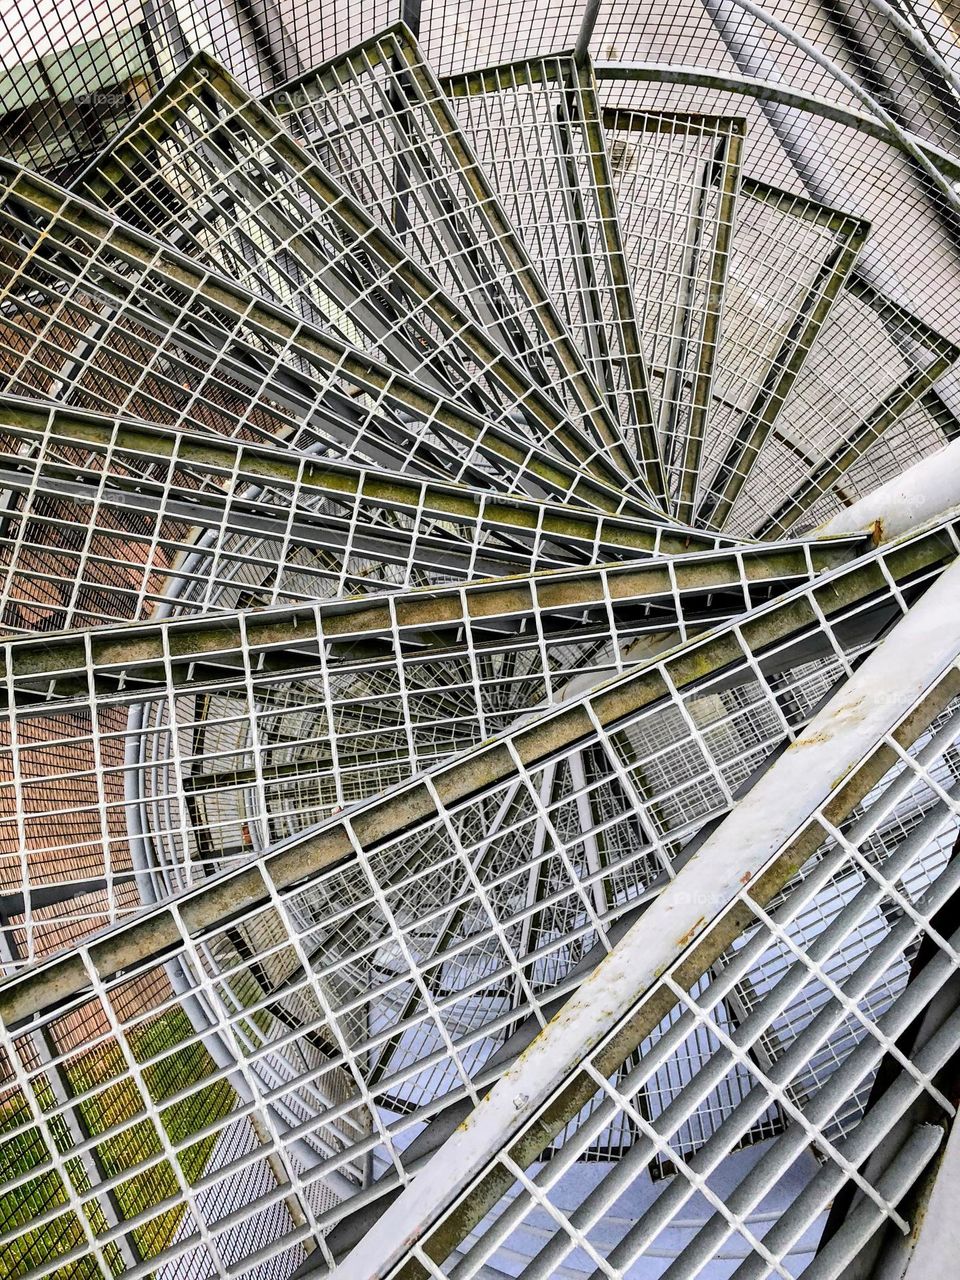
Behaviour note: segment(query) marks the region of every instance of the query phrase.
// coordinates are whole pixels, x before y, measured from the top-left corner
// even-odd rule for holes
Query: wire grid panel
[[[610,486],[501,427],[447,401],[400,372],[338,342],[303,319],[249,293],[41,179],[11,165],[3,167],[0,203],[4,320],[0,338],[7,390],[45,395],[98,410],[107,405],[156,422],[211,430],[242,438],[279,439],[347,458],[477,480],[492,488],[510,491],[531,487],[615,510],[641,507],[619,490],[619,472],[597,454],[595,468],[610,475]]]
[[[830,107],[813,99],[791,97],[781,86],[766,84],[760,91],[733,67],[720,78],[697,72],[672,71],[669,67],[641,72],[638,79],[611,81],[618,68],[602,65],[600,86],[612,102],[748,114],[745,171],[783,189],[811,194],[818,202],[866,219],[871,229],[857,260],[856,277],[893,306],[891,336],[908,340],[895,359],[913,365],[908,328],[895,321],[898,311],[907,313],[935,334],[956,345],[960,333],[954,293],[950,287],[956,264],[956,213],[926,178],[919,179],[915,164],[888,138],[878,136],[869,119],[855,113],[834,118]],[[899,457],[908,465],[944,438],[925,416],[908,408],[902,425],[893,427]],[[956,411],[955,373],[941,378],[936,388],[948,409],[942,419],[955,431]],[[880,443],[874,451],[878,469],[888,474],[892,461],[888,447]],[[821,408],[813,407],[818,416],[830,414],[829,399]],[[662,74],[664,83],[650,83]]]
[[[418,480],[275,449],[156,428],[122,417],[106,417],[0,396],[0,489],[4,494],[3,524],[0,528],[1,618],[7,631],[53,631],[163,613],[272,605],[534,571],[574,564],[687,554],[731,544],[731,540],[667,529],[662,524],[599,515]]]
[[[924,28],[939,26],[939,38],[952,48],[956,35],[946,14],[891,5],[900,15],[900,28],[874,4],[827,13],[794,2],[776,7],[759,5],[752,13],[733,0],[713,0],[707,5],[686,5],[679,11],[661,2],[636,11],[603,0],[590,41],[595,56],[628,63],[653,63],[668,67],[697,67],[723,76],[731,70],[842,108],[865,110],[863,99],[840,75],[857,81],[907,129],[958,156],[956,68],[946,70],[934,61]],[[919,47],[904,36],[903,26],[921,38]]]
[[[689,245],[698,245],[704,258],[714,251],[713,265],[706,263],[692,312],[712,338],[700,347],[700,381],[695,370],[676,380],[690,414],[699,413],[699,436],[707,425],[705,451],[687,471],[687,488],[698,486],[697,522],[723,525],[812,350],[818,350],[819,335],[868,231],[865,222],[747,177],[736,186],[736,228],[732,228],[734,194],[731,190],[723,218],[719,218],[720,195],[714,191],[715,234],[705,236],[697,218],[703,216],[696,174],[719,176],[719,158],[712,154],[699,168],[690,151],[708,130],[735,127],[722,118],[672,116],[664,113],[606,108],[603,123],[617,157],[617,192],[635,277],[645,332],[662,330],[661,360],[648,360],[654,377],[660,369],[671,372],[669,357],[678,347],[675,331],[698,353],[686,314],[677,305],[677,295],[696,270],[697,255],[690,256]],[[674,270],[665,269],[664,240],[674,244]],[[664,214],[664,204],[679,208],[676,220]],[[663,183],[670,184],[672,203],[664,199]],[[601,76],[607,91],[614,87]]]
[[[692,517],[718,346],[718,334],[740,176],[742,120],[606,110],[601,117],[610,155],[616,208],[632,283],[659,434],[675,508],[688,519]]]
[[[546,386],[571,413],[587,404],[597,412],[614,410],[623,424],[649,424],[642,366],[632,367],[628,402],[607,406],[600,396],[585,359],[567,331],[474,155],[433,73],[406,29],[398,26],[337,60],[316,68],[264,99],[298,140],[406,250],[411,257],[527,368],[535,384]],[[643,468],[655,493],[659,484],[655,454]]]
[[[23,810],[25,826],[10,825],[4,887],[9,913],[22,917],[31,952],[45,953],[63,921],[106,917],[135,908],[135,898],[114,902],[113,891],[137,872],[148,899],[172,895],[214,871],[309,829],[343,806],[368,797],[511,726],[520,716],[642,662],[680,639],[741,613],[855,556],[862,538],[677,559],[490,581],[432,591],[198,620],[193,626],[107,628],[84,639],[49,636],[29,661],[48,670],[47,699],[24,711],[23,735],[11,726],[11,816]],[[92,705],[79,676],[62,674],[67,660],[96,665]],[[130,843],[135,837],[151,855],[151,872]],[[53,921],[37,908],[57,907]]]
[[[660,524],[567,509],[320,460],[304,454],[152,427],[134,420],[83,413],[0,396],[0,487],[5,495],[0,536],[0,621],[11,632],[53,631],[162,614],[273,606],[315,599],[544,570],[565,565],[677,555],[728,545],[731,540],[681,531],[673,533]]]
[[[122,127],[192,52],[206,50],[225,63],[250,93],[260,94],[322,60],[348,49],[400,18],[397,0],[365,0],[348,12],[323,12],[298,0],[288,0],[242,17],[225,0],[212,0],[171,10],[151,7],[134,0],[71,0],[53,10],[42,4],[23,4],[0,18],[0,47],[6,67],[13,59],[24,68],[5,85],[3,131],[4,152],[33,167],[77,170],[83,163],[94,158],[117,129]]]
[[[343,340],[400,369],[467,408],[522,431],[569,458],[587,457],[611,435],[598,405],[592,414],[580,404],[568,421],[553,403],[453,301],[439,294],[435,284],[276,124],[275,120],[210,59],[198,54],[79,180],[73,189],[126,221],[164,239],[203,264],[280,303]]]
[[[825,692],[956,551],[955,536],[945,527],[827,575],[725,628],[359,805],[349,807],[315,831],[245,859],[242,866],[2,984],[9,1164],[5,1191],[34,1197],[32,1219],[10,1213],[4,1243],[48,1272],[85,1258],[109,1267],[114,1246],[164,1250],[163,1263],[230,1274],[275,1264],[288,1275],[312,1239],[311,1265],[333,1263],[339,1232],[352,1236],[351,1211],[409,1181],[425,1152],[449,1130],[605,953],[612,928],[668,880],[670,859],[703,822],[728,810],[732,794],[802,723]],[[34,640],[4,645],[7,693],[42,718],[57,705],[61,677],[87,686],[80,698],[95,715],[109,717],[114,700],[95,687],[130,660],[108,662],[89,637],[61,659]],[[82,1169],[61,1161],[63,1123],[78,1115],[88,1134],[71,1148]],[[168,643],[154,692],[174,707],[174,648]],[[189,752],[190,722],[162,750],[170,761]],[[89,1209],[112,1193],[120,1213],[116,1227]],[[240,654],[247,683],[260,667],[256,639]],[[122,807],[117,796],[101,791],[101,819]],[[26,922],[17,920],[10,949],[26,946]],[[99,769],[100,786],[122,771]],[[40,688],[51,704],[32,702]]]
[[[711,406],[697,514],[699,522],[722,526],[738,496],[750,479],[759,454],[783,412],[785,402],[813,352],[818,351],[820,335],[840,291],[851,272],[868,231],[864,221],[746,178],[741,185],[721,327],[715,403]]]
[[[953,415],[935,392],[935,385],[960,359],[960,349],[854,277],[842,291],[770,437],[761,452],[748,489],[742,492],[731,514],[728,527],[776,537],[797,526],[808,528],[924,455],[942,446],[958,429]]]
[[[876,439],[870,459],[861,464],[856,449],[846,456],[867,488],[937,447],[956,430],[955,395],[943,373],[950,365],[923,355],[930,343],[940,358],[948,352],[957,332],[949,288],[953,213],[912,174],[902,153],[870,131],[870,122],[854,114],[843,120],[825,119],[825,106],[812,100],[801,107],[769,88],[771,101],[760,109],[751,98],[751,86],[736,76],[694,78],[695,84],[678,83],[677,75],[664,67],[662,85],[654,67],[637,73],[637,79],[620,80],[618,68],[606,63],[598,71],[605,101],[638,107],[690,102],[701,111],[743,111],[751,116],[745,142],[746,172],[799,191],[809,188],[823,205],[839,207],[871,224],[849,285],[832,304],[837,319],[826,318],[788,402],[800,422],[790,441],[769,437],[760,455],[771,460],[753,470],[733,528],[756,530],[789,496],[776,494],[780,467],[787,487],[801,482],[804,468],[814,473],[833,447],[828,433],[817,428],[818,446],[807,450],[802,439],[815,431],[801,419],[824,423],[834,417],[833,381],[878,385],[876,401],[858,403],[855,392],[839,412],[855,418],[838,429],[855,437],[862,425],[865,445]],[[925,389],[917,367],[930,368],[941,380],[943,402],[933,414],[912,408]],[[822,508],[824,516],[864,490],[854,481],[845,492],[842,475],[826,479],[840,487]],[[858,373],[859,355],[847,335],[856,328],[871,353]],[[904,381],[878,384],[877,359],[900,372]],[[745,524],[753,492],[764,495]],[[881,433],[892,432],[888,446],[870,428],[875,420]]]
[[[531,540],[522,529],[480,517],[469,527],[443,520],[442,497],[453,515],[460,495],[455,488],[432,496],[410,485],[406,494],[387,472],[331,472],[312,458],[182,434],[172,438],[124,419],[87,418],[10,401],[0,405],[0,481],[5,497],[0,543],[0,618],[6,630],[23,632],[63,630],[161,614],[258,607],[475,577],[498,576],[586,560],[596,538],[565,548],[547,534]],[[484,496],[466,491],[460,500],[482,512]],[[631,558],[629,521],[620,555]],[[525,513],[529,530],[543,512],[535,508]]]
[[[851,1263],[875,1260],[884,1229],[910,1230],[904,1199],[928,1168],[954,1115],[953,1084],[960,1029],[956,982],[956,893],[960,890],[958,753],[960,672],[951,664],[801,825],[697,933],[697,941],[620,1009],[612,990],[601,997],[614,1005],[599,1043],[584,1046],[578,1062],[503,1139],[503,1145],[438,1220],[413,1227],[400,1264],[375,1267],[367,1256],[363,1274],[404,1278],[481,1274],[485,1261],[520,1255],[526,1280],[560,1274],[562,1269],[620,1277],[643,1274],[668,1260],[671,1276],[703,1276],[721,1260],[739,1277],[838,1275]],[[592,1147],[618,1128],[630,1138],[619,1159],[583,1166]],[[520,1091],[534,1074],[520,1070],[511,1087]],[[642,921],[622,947],[641,944]]]
[[[509,584],[478,583],[444,592],[322,608],[315,618],[272,614],[265,627],[278,646],[285,640],[289,654],[264,660],[265,682],[257,700],[259,729],[253,734],[240,688],[220,682],[195,707],[188,786],[195,839],[208,860],[228,863],[235,855],[235,833],[246,819],[262,848],[298,833],[345,804],[365,799],[418,771],[509,728],[526,713],[639,664],[683,638],[722,622],[812,576],[812,559],[801,550],[764,556],[698,558],[664,567],[611,567],[512,579]],[[150,824],[161,832],[171,787],[170,764],[155,752],[169,722],[169,708],[157,702],[141,714],[143,790],[158,816]],[[302,649],[313,630],[327,647],[323,657],[303,665]],[[173,867],[168,892],[184,887],[175,842],[165,860]],[[246,793],[263,783],[266,809]],[[190,715],[192,688],[180,716]],[[157,834],[155,848],[162,853],[166,838]],[[828,558],[849,559],[849,548]],[[177,643],[191,643],[182,630]]]
[[[167,30],[152,20],[137,0],[96,0],[88,4],[68,3],[55,9],[39,4],[23,4],[5,11],[0,19],[0,47],[4,69],[18,64],[19,74],[6,73],[0,134],[3,153],[35,168],[49,167],[94,156],[120,119],[133,113],[174,65],[174,53]]]
[[[733,61],[721,76],[695,68],[638,67],[598,63],[598,82],[606,105],[747,116],[744,171],[755,179],[864,220],[869,226],[869,237],[858,258],[857,270],[871,285],[949,339],[957,342],[960,307],[949,289],[956,258],[957,211],[948,190],[956,167],[947,159],[942,159],[946,181],[931,176],[914,156],[910,137],[893,135],[874,121],[863,107],[843,110],[828,102],[796,94],[773,82],[757,83]],[[936,152],[921,152],[923,159],[936,165],[941,159]]]
[[[566,57],[511,65],[443,82],[466,136],[560,312],[561,318],[595,373],[599,384],[618,403],[621,422],[638,427],[648,419],[646,406],[639,421],[628,416],[643,377],[640,340],[620,234],[592,72]],[[640,440],[637,447],[642,450],[655,447]]]
[[[842,71],[857,77],[918,134],[958,154],[954,34],[946,14],[903,10],[899,26],[873,6],[826,16],[795,3],[777,8],[776,17],[797,33],[791,38],[734,3],[674,8],[657,3],[638,13],[607,2],[591,13],[583,0],[565,0],[560,6],[522,5],[513,0],[457,0],[406,11],[406,17],[420,26],[425,53],[443,72],[456,73],[513,59],[541,56],[572,48],[585,24],[595,56],[729,70],[732,50],[749,60],[752,74],[839,105],[857,108],[860,99],[828,65],[819,64],[798,42],[806,38]],[[394,0],[366,0],[348,11],[321,10],[303,0],[283,0],[242,23],[224,0],[207,0],[188,9],[156,10],[128,0],[71,0],[53,11],[39,4],[23,5],[3,17],[1,45],[28,68],[6,91],[12,117],[7,123],[8,150],[20,149],[31,163],[65,163],[77,155],[95,155],[117,119],[133,113],[185,49],[209,48],[255,94],[365,40],[401,16]],[[761,74],[774,63],[777,75]]]
[[[590,6],[583,0],[563,0],[551,6],[518,5],[514,0],[456,0],[452,3],[429,3],[422,6],[419,18],[419,37],[426,54],[440,73],[451,75],[512,61],[550,55],[562,50],[573,49],[583,26],[588,23]]]
[[[851,464],[840,479],[833,482],[791,527],[791,536],[800,536],[806,528],[816,528],[844,509],[848,500],[870,493],[879,485],[895,479],[904,472],[904,458],[913,466],[917,460],[935,455],[959,434],[957,419],[937,389],[933,388],[912,402]]]

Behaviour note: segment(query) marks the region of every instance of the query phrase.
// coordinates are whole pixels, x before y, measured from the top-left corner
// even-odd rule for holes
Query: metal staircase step
[[[879,294],[855,275],[846,283],[764,449],[750,485],[733,508],[727,527],[763,537],[780,537],[789,529],[817,526],[839,509],[903,470],[917,458],[941,447],[957,433],[957,420],[932,390],[937,381],[960,360],[960,349],[910,313]]]
[[[126,221],[164,239],[183,252],[300,315],[313,324],[495,422],[500,422],[569,459],[588,459],[599,444],[588,416],[568,419],[453,301],[439,293],[434,283],[275,123],[269,114],[210,58],[198,54],[74,185],[75,190]]]
[[[617,440],[617,410],[599,392],[588,362],[572,339],[551,296],[542,283],[432,71],[407,29],[400,25],[341,57],[319,66],[267,96],[264,101],[301,143],[456,301],[460,303],[569,413],[591,413],[606,439]],[[632,403],[622,406],[626,421],[634,421],[637,410]]]
[[[0,244],[6,259],[0,271],[0,293],[6,314],[0,336],[5,389],[28,395],[41,394],[99,410],[105,405],[160,423],[173,422],[242,438],[271,439],[412,472],[482,483],[505,492],[528,491],[606,508],[657,515],[656,507],[622,493],[617,469],[598,454],[594,466],[607,478],[599,479],[435,393],[411,378],[346,345],[305,320],[80,201],[58,187],[4,162],[0,168]]]
[[[742,120],[606,110],[601,115],[611,159],[614,195],[637,311],[638,327],[651,382],[651,396],[670,484],[673,509],[682,520],[693,517],[717,360],[720,325],[741,170],[743,124]]]
[[[608,396],[617,398],[622,429],[630,430],[643,464],[659,469],[659,446],[652,426],[642,350],[621,238],[597,96],[591,68],[571,57],[550,57],[443,80],[443,84],[467,138],[574,339]]]

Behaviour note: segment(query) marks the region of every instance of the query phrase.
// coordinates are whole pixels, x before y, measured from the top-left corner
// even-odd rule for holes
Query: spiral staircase
[[[5,0],[0,6],[0,845],[0,1276],[12,1278],[587,1280],[925,1280],[957,1274],[960,1074],[960,153],[960,15],[948,0],[693,0],[678,7],[590,0],[382,0],[316,7],[301,0]]]

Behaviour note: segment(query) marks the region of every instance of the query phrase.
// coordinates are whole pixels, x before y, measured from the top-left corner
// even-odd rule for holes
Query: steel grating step
[[[778,15],[772,26],[731,0],[670,17],[590,5],[576,43],[510,8],[475,31],[468,5],[422,13],[425,52],[403,22],[371,35],[365,13],[303,12],[301,0],[220,11],[217,0],[152,9],[121,51],[101,0],[81,56],[60,40],[3,82],[3,104],[49,83],[77,146],[51,135],[56,181],[0,160],[0,1088],[0,1268],[15,1277],[296,1280],[609,1276],[610,1280],[911,1280],[944,1245],[923,1209],[936,1170],[949,1168],[959,1049],[960,462],[955,367],[960,319],[950,268],[960,166],[923,134],[925,93],[953,91],[925,30],[897,47],[866,76],[870,91],[929,63],[929,80],[893,118],[801,79],[801,55],[825,77],[836,50],[812,30],[813,60]],[[150,53],[113,111],[91,90]],[[45,121],[42,101],[0,127],[15,142]]]
[[[589,362],[599,384],[620,407],[621,423],[637,428],[636,448],[658,458],[658,447],[646,426],[649,413],[641,346],[611,184],[611,177],[592,73],[570,58],[550,58],[515,64],[444,81],[441,86],[453,102],[461,127],[576,343]]]
[[[604,443],[605,424],[582,410],[570,420],[435,285],[293,141],[277,129],[270,116],[213,61],[198,54],[111,147],[74,185],[77,192],[265,297],[284,305],[312,324],[408,374],[471,411],[542,443],[547,450],[595,469],[590,459]],[[630,472],[621,481],[630,488]]]
[[[526,365],[538,382],[555,390],[563,404],[602,404],[596,387],[607,388],[610,379],[594,381],[586,352],[572,340],[554,300],[530,260],[526,246],[514,228],[434,74],[407,30],[401,26],[307,73],[268,96],[265,101],[291,131],[451,295],[459,300],[502,345]],[[627,334],[622,396],[608,397],[616,423],[640,430],[641,462],[652,493],[663,491],[658,458],[647,427],[650,421],[643,371],[635,336]]]
[[[315,326],[102,213],[84,207],[64,191],[11,165],[4,167],[4,213],[0,225],[6,260],[0,271],[0,297],[6,312],[0,347],[5,354],[5,388],[24,394],[67,395],[72,403],[97,409],[105,404],[157,422],[183,421],[191,426],[246,438],[277,439],[340,456],[482,482],[507,492],[531,489],[607,508],[655,513],[656,508],[622,493],[615,468],[597,454],[597,465],[607,479],[594,481],[574,465],[546,454],[517,435],[445,400],[401,372],[339,342]]]

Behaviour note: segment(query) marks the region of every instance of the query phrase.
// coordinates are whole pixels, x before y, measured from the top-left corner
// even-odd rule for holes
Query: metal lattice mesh
[[[245,1097],[271,1095],[257,1156],[276,1146],[305,1218],[330,1226],[346,1213],[364,1155],[373,1159],[379,1195],[409,1177],[407,1143],[433,1114],[448,1132],[454,1103],[492,1081],[551,1002],[574,989],[603,953],[607,929],[663,884],[668,861],[697,826],[730,807],[732,793],[786,734],[793,737],[818,695],[817,645],[798,640],[795,608],[788,603],[759,611],[754,653],[741,629],[699,642],[701,673],[719,662],[721,674],[705,685],[691,675],[685,652],[619,684],[621,700],[601,689],[551,714],[546,738],[534,722],[363,805],[269,853],[255,871],[242,865],[226,880],[187,889],[174,914],[160,912],[156,927],[134,918],[109,946],[144,928],[165,951],[136,974],[109,975],[110,961],[97,949],[99,977],[88,992],[90,969],[71,975],[76,1004],[50,1013],[56,1064],[69,1052],[69,1027],[80,1025],[85,1044],[96,1036],[106,1077],[84,1089],[100,1102],[122,1086],[135,1090],[138,1102],[121,1129],[158,1143],[136,1151],[151,1168],[162,1166],[175,1150],[157,1112],[168,1106],[148,1049],[132,1060],[134,1024],[152,1027],[176,1004],[203,1018],[175,1039],[207,1050],[199,1080],[179,1090],[193,1106],[220,1079],[234,1090],[228,1114],[211,1127],[222,1136],[234,1126]],[[848,601],[821,633],[820,655],[831,659],[830,680],[843,673],[832,648],[847,634],[850,656],[872,642],[896,605],[890,595],[865,607],[857,569],[835,571],[812,591],[824,601]],[[22,641],[7,648],[7,663],[16,687],[57,686],[74,664],[30,661],[36,642]],[[181,709],[176,736],[159,727],[147,737],[169,769],[193,736]],[[106,821],[123,802],[110,785],[116,771],[90,771],[91,805]],[[160,689],[122,695],[173,708],[178,671],[167,659]],[[768,682],[768,672],[809,693],[789,720]],[[189,935],[224,889],[233,903],[230,922]],[[167,802],[170,851],[182,863],[188,817]],[[261,795],[269,749],[268,717],[260,716],[256,760]],[[950,544],[938,531],[910,549],[914,571],[921,546],[940,560]],[[254,812],[221,825],[259,845]],[[30,1078],[52,1068],[24,1061],[17,1036],[11,1061]],[[202,1220],[189,1180],[176,1179],[193,1221]],[[295,1224],[290,1218],[266,1252],[282,1254]],[[222,1187],[245,1173],[226,1164],[215,1171]],[[195,674],[188,687],[191,702],[206,697]],[[17,744],[21,775],[31,756],[30,746]],[[225,1262],[232,1244],[218,1233],[215,1247]],[[582,743],[581,706],[590,719],[590,742]],[[108,715],[115,698],[99,695],[98,716]],[[176,1001],[157,969],[176,975]],[[687,757],[684,782],[668,762]],[[126,1016],[116,1002],[136,984]],[[13,1014],[20,988],[14,983],[5,997]],[[93,658],[100,679],[109,678],[109,664]],[[733,665],[725,638],[742,654]],[[154,841],[163,831],[155,816],[150,825]],[[31,922],[16,921],[21,941]],[[28,1001],[33,976],[21,983]]]
[[[215,277],[117,223],[72,206],[62,193],[62,212],[51,216],[43,185],[10,166],[0,201],[5,212],[4,289],[10,308],[0,339],[9,390],[63,395],[84,407],[112,406],[161,423],[175,421],[244,438],[281,438],[308,449],[325,447],[341,456],[405,465],[422,454],[428,470],[479,479],[509,492],[521,487],[526,468],[564,495],[586,478],[564,459],[549,460],[520,436],[454,406],[403,374],[335,341],[304,320]],[[594,447],[595,467],[611,486],[596,504],[615,510],[640,506],[612,486],[618,474]],[[203,336],[180,337],[168,324],[177,315]],[[335,448],[346,432],[354,436],[346,448]],[[39,253],[24,251],[41,234]],[[93,244],[83,228],[95,227]]]
[[[129,869],[130,804],[122,785],[113,785],[101,841],[95,835],[98,800],[98,716],[110,717],[112,778],[138,754],[138,792],[149,809],[150,840],[167,893],[191,883],[199,866],[204,874],[305,830],[344,805],[368,796],[511,725],[521,713],[564,699],[585,678],[592,684],[638,664],[673,642],[768,599],[857,550],[859,540],[845,540],[823,555],[816,546],[690,557],[665,575],[659,563],[549,574],[407,597],[405,605],[381,596],[309,610],[275,611],[256,619],[228,613],[220,621],[138,632],[110,629],[94,634],[92,660],[102,673],[89,697],[76,677],[57,677],[66,697],[30,721],[28,743],[21,748],[11,739],[31,815],[32,856],[27,876],[62,898],[61,919],[71,914],[70,895],[100,867]],[[92,828],[82,856],[67,878],[57,862],[73,816],[82,810]],[[72,756],[69,777],[45,776],[56,756],[48,741]],[[172,704],[150,694],[169,663]],[[662,789],[671,789],[670,763],[656,766]],[[107,673],[111,654],[126,655],[122,672]],[[48,824],[63,829],[53,846],[42,839]]]
[[[951,415],[931,389],[939,377],[957,362],[958,349],[855,279],[847,284],[832,310],[813,357],[801,372],[767,448],[762,471],[777,477],[777,492],[772,494],[759,475],[756,484],[744,492],[730,519],[731,526],[763,532],[820,523],[831,508],[820,497],[839,481],[846,495],[860,496],[891,475],[888,458],[896,469],[897,439],[922,455],[956,434]]]
[[[650,375],[662,451],[672,480],[675,502],[689,519],[692,513],[717,352],[717,334],[730,248],[735,200],[740,180],[740,122],[637,113],[606,112],[601,119],[610,152],[613,187]]]
[[[498,200],[495,186],[477,162],[450,104],[416,46],[401,29],[292,82],[269,97],[269,104],[316,159],[330,170],[429,273],[531,371],[537,385],[548,385],[563,403],[589,404],[597,415],[601,439],[617,438],[620,418],[612,419],[588,370],[593,346],[573,342],[548,293],[530,266],[526,248]],[[633,429],[650,421],[635,333],[625,336],[633,359],[624,359],[620,375],[622,420],[630,426],[626,442],[639,449],[646,469],[653,468],[658,454]],[[601,391],[618,377],[607,364],[596,367]],[[650,482],[660,483],[654,468]]]
[[[854,1257],[863,1227],[898,1219],[899,1190],[924,1164],[941,1139],[935,1122],[917,1128],[879,1178],[868,1161],[905,1106],[924,1098],[932,1116],[950,1114],[953,1106],[940,1090],[940,1072],[956,1049],[957,1017],[906,1031],[955,961],[947,907],[956,890],[955,827],[956,772],[945,756],[956,741],[955,669],[930,695],[948,708],[915,739],[907,728],[893,735],[901,757],[870,790],[847,831],[838,826],[842,812],[818,813],[797,843],[809,855],[791,877],[781,858],[768,865],[757,884],[739,891],[758,923],[732,945],[724,943],[724,917],[701,952],[709,967],[700,978],[690,964],[671,967],[610,1037],[581,1059],[560,1104],[567,1115],[581,1107],[549,1161],[531,1165],[544,1139],[535,1129],[520,1137],[505,1158],[529,1167],[521,1188],[480,1224],[464,1248],[472,1267],[499,1245],[529,1232],[538,1247],[525,1274],[548,1275],[572,1254],[623,1273],[650,1249],[670,1249],[677,1274],[695,1274],[721,1250],[748,1274],[764,1274],[781,1259],[792,1268],[818,1272],[815,1244],[839,1188],[849,1177],[862,1193],[857,1210],[842,1225],[829,1223],[831,1264]],[[635,1134],[626,1154],[589,1185],[573,1177],[577,1156],[617,1114],[629,1118]],[[882,839],[891,795],[920,809],[920,820],[909,834]],[[769,1141],[735,1155],[736,1142],[767,1115]],[[645,1167],[658,1158],[675,1172],[669,1187],[658,1196]],[[623,1049],[653,1024],[653,1034],[622,1067]],[[676,1053],[686,1066],[666,1087],[661,1072]],[[555,1132],[557,1120],[546,1104],[542,1128]],[[858,1124],[869,1099],[873,1124]]]
[[[0,1272],[14,1280],[416,1278],[683,1280],[926,1278],[954,1265],[939,1207],[956,1182],[958,737],[960,433],[960,64],[952,10],[880,0],[822,6],[705,0],[677,6],[497,0],[312,7],[301,0],[211,0],[142,7],[127,0],[17,1],[0,14],[0,998]]]
[[[614,201],[594,86],[571,59],[547,59],[444,83],[466,135],[560,313],[563,323],[587,358],[599,384],[616,404],[620,421],[631,431],[647,420],[646,389],[640,358],[640,341],[626,301],[629,275],[615,231]]]
[[[407,370],[413,377],[496,422],[525,425],[530,436],[566,456],[591,457],[585,434],[601,445],[610,431],[594,394],[595,417],[568,422],[503,356],[481,328],[470,324],[366,217],[292,142],[277,131],[270,115],[213,67],[194,61],[168,88],[164,97],[134,124],[132,131],[80,178],[79,191],[126,220],[162,236],[198,261],[283,304],[348,343]]]

